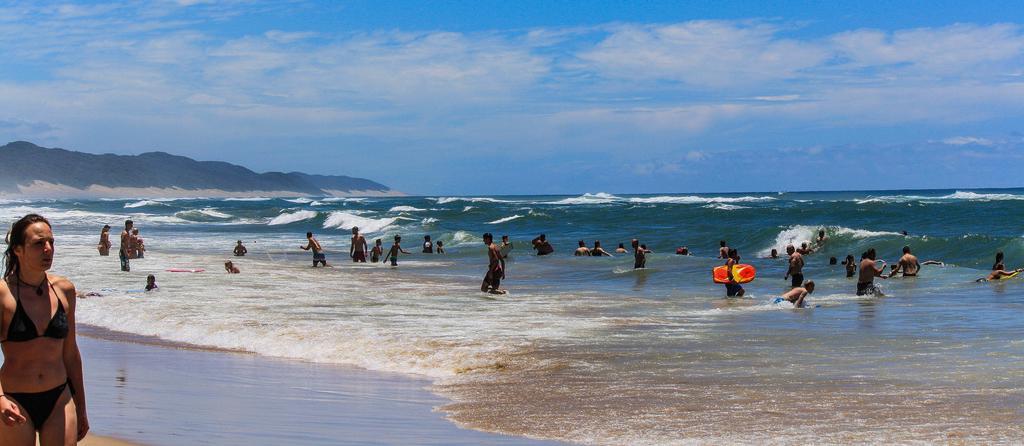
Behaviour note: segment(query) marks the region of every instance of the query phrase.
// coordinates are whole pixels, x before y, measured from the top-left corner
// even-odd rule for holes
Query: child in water
[[[227,273],[232,274],[236,274],[240,273],[240,269],[238,267],[234,266],[232,261],[229,260],[224,263],[224,267]]]
[[[439,254],[444,254],[446,253],[443,246],[443,241],[439,240],[436,243],[436,253]]]
[[[371,250],[371,263],[375,263],[379,262],[383,253],[382,243],[382,239],[375,239],[375,246]]]
[[[400,245],[401,237],[396,235],[394,238],[394,242],[388,253],[384,256],[383,263],[387,262],[390,257],[391,261],[391,266],[396,267],[398,266],[398,253],[400,252],[404,254],[412,254],[408,252],[403,250]]]
[[[852,254],[848,254],[842,264],[845,265],[846,273],[846,278],[851,278],[855,276],[857,272],[857,266],[855,262],[854,256]]]
[[[147,276],[147,283],[145,287],[145,291],[150,291],[158,288],[158,287],[155,281],[155,276],[151,274]]]

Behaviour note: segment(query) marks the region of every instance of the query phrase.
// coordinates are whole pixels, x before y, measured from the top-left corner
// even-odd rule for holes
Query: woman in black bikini
[[[4,254],[4,279],[0,284],[0,345],[4,358],[0,375],[0,445],[31,446],[38,440],[41,446],[72,445],[83,438],[89,430],[83,382],[82,363],[75,335],[75,317],[76,293],[74,285],[65,278],[46,274],[53,261],[54,241],[50,223],[41,216],[30,213],[13,225],[8,246]]]

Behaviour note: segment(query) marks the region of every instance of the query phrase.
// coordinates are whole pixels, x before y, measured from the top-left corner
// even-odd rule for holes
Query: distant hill
[[[196,160],[163,152],[150,152],[137,155],[91,154],[55,148],[43,148],[29,142],[17,141],[0,147],[0,194],[31,196],[185,196],[191,194],[198,196],[310,195],[316,196],[365,195],[401,195],[386,186],[370,180],[345,176],[310,175],[296,172],[285,173],[277,172],[257,173],[240,166],[224,162]]]

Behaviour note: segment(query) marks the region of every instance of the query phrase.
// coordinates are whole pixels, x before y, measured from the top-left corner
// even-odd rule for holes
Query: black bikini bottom
[[[43,392],[29,393],[7,393],[6,395],[20,404],[26,411],[33,424],[36,431],[39,431],[53,410],[66,387],[71,388],[70,383],[66,382],[54,388]]]

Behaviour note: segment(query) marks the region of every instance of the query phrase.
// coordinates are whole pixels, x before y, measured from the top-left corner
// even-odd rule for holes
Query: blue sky
[[[1024,168],[1024,13],[1018,2],[783,2],[355,1],[349,2],[180,0],[144,2],[0,3],[0,141],[27,140],[43,145],[99,153],[139,153],[158,149],[199,159],[232,161],[258,171],[277,170],[367,177],[406,192],[420,194],[627,193],[852,189],[1015,187],[1023,183],[1010,173]]]

